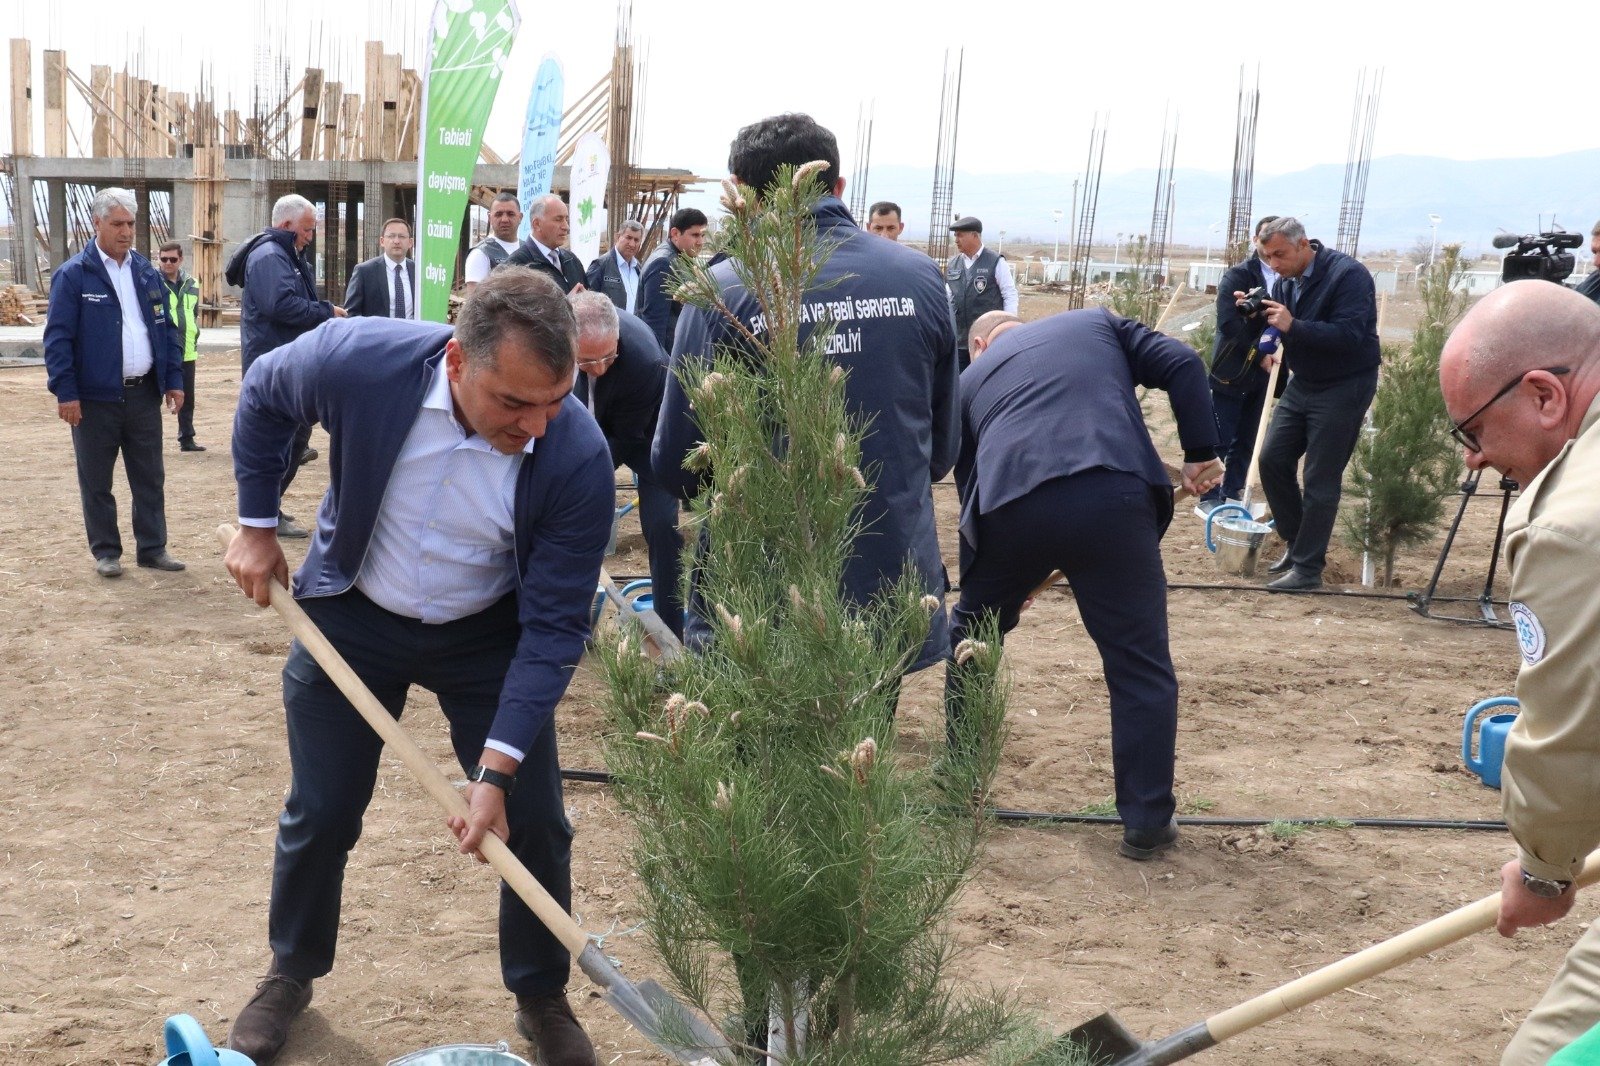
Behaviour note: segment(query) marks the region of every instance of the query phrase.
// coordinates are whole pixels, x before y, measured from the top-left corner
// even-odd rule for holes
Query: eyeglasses
[[[159,256],[159,262],[164,263],[177,263],[181,262],[181,256]]]
[[[1475,432],[1464,429],[1466,425],[1476,420],[1490,407],[1509,394],[1525,380],[1526,376],[1536,370],[1529,370],[1523,372],[1499,390],[1485,403],[1469,415],[1454,424],[1449,431],[1453,439],[1469,451],[1476,453],[1482,451],[1481,445]],[[1570,368],[1562,366],[1535,368],[1556,376],[1564,375],[1570,372]]]
[[[608,365],[617,358],[617,353],[615,352],[595,359],[583,360],[577,360],[576,364],[579,368],[600,367]]]

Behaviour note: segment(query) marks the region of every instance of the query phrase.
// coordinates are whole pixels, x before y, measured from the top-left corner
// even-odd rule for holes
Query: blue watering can
[[[626,583],[619,591],[624,600],[630,602],[633,609],[638,612],[653,610],[653,596],[650,591],[653,583],[648,579],[640,579]],[[591,609],[591,627],[597,626],[606,602],[606,595],[603,587],[596,592]]]
[[[241,1053],[228,1049],[214,1049],[197,1021],[186,1013],[169,1017],[165,1023],[164,1034],[167,1057],[158,1066],[254,1066],[253,1061]]]
[[[1493,714],[1483,718],[1477,729],[1478,755],[1475,759],[1472,754],[1474,727],[1483,713],[1499,707],[1520,707],[1519,701],[1514,697],[1505,696],[1483,700],[1473,706],[1467,713],[1463,727],[1462,750],[1463,761],[1468,770],[1478,775],[1486,786],[1496,789],[1501,787],[1502,768],[1507,736],[1517,717],[1516,713]]]

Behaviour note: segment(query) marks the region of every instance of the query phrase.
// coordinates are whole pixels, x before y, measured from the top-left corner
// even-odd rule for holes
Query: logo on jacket
[[[988,286],[988,282],[986,278],[982,277],[978,277],[974,282],[975,291],[979,294],[983,294],[986,290]]]
[[[1519,649],[1526,665],[1532,666],[1541,661],[1545,654],[1547,643],[1545,631],[1533,611],[1520,601],[1512,601],[1509,606],[1518,639]]]

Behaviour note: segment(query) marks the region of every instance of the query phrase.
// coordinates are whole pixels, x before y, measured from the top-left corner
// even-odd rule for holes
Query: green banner
[[[440,323],[448,321],[448,301],[473,172],[479,155],[484,130],[520,20],[514,0],[436,0],[431,25],[431,47],[424,81],[419,153],[417,258],[421,292],[417,317]]]

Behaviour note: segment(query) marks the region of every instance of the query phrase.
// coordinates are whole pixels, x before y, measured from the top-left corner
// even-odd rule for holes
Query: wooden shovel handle
[[[1495,893],[1331,964],[1209,1018],[1204,1025],[1218,1043],[1303,1006],[1495,925],[1500,906],[1500,893]],[[1580,887],[1600,881],[1600,851],[1590,855],[1575,882]]]
[[[1248,503],[1251,486],[1257,483],[1260,459],[1266,434],[1275,405],[1275,396],[1277,384],[1284,359],[1285,344],[1280,337],[1278,349],[1278,356],[1269,373],[1269,377],[1261,413],[1258,424],[1251,460],[1244,485],[1245,501]]]
[[[271,581],[270,601],[296,637],[388,747],[394,751],[432,797],[450,815],[466,818],[470,811],[463,795],[454,788],[430,757],[419,748],[406,731],[370,691],[282,584]],[[499,837],[487,832],[478,848],[489,863],[539,919],[574,956],[580,955],[589,941],[584,931],[548,893]],[[226,550],[238,531],[226,523],[217,528],[217,537]]]

